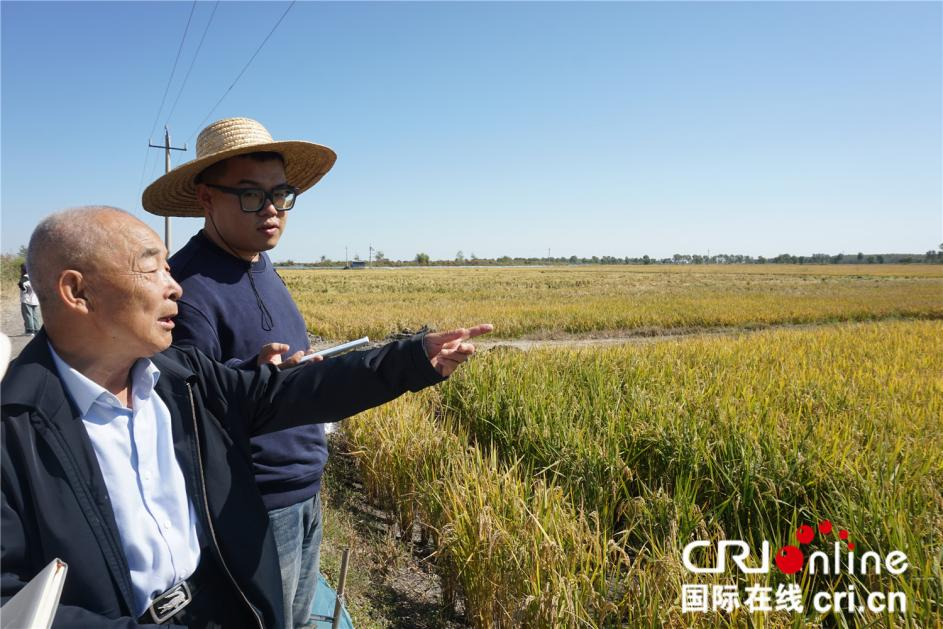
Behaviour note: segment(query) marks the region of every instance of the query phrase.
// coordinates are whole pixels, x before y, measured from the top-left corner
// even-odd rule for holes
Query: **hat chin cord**
[[[272,330],[274,325],[272,317],[257,289],[251,271],[251,261],[247,261],[246,273],[251,287],[256,299],[261,315],[261,326],[264,331],[268,332]],[[238,255],[234,249],[223,236],[216,224],[212,214],[207,213],[216,233],[229,251],[233,256],[241,260],[246,261]]]

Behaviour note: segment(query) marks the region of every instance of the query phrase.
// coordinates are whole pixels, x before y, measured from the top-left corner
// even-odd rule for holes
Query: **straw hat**
[[[198,135],[196,149],[196,158],[178,167],[156,180],[144,190],[142,201],[144,209],[153,214],[164,216],[203,217],[203,210],[196,197],[195,177],[214,163],[236,156],[256,152],[278,152],[283,158],[287,182],[303,192],[317,183],[332,167],[336,159],[334,151],[324,146],[302,141],[274,141],[270,133],[257,121],[247,118],[229,118],[212,123]]]

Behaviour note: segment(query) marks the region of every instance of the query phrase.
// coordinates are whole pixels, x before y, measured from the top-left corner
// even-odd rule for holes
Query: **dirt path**
[[[496,348],[513,348],[525,351],[541,348],[563,348],[602,347],[626,344],[645,344],[684,338],[698,338],[724,336],[738,336],[766,330],[806,330],[843,325],[848,322],[824,322],[822,323],[796,324],[790,323],[737,327],[680,328],[674,329],[647,328],[634,330],[593,332],[584,335],[554,334],[546,338],[493,339],[484,337],[475,342],[480,351]],[[12,347],[11,358],[15,358],[30,339],[23,332],[23,324],[18,300],[4,299],[0,311],[0,330],[10,338]],[[312,338],[312,349],[322,349],[335,345],[339,341],[328,341],[318,338]],[[379,346],[383,343],[375,343],[370,346]]]
[[[17,356],[25,345],[33,338],[24,334],[24,326],[18,299],[4,298],[0,303],[0,330],[10,338],[11,344],[11,360]]]
[[[810,330],[818,328],[842,325],[848,322],[797,324],[788,323],[748,326],[688,328],[666,329],[657,328],[589,333],[584,335],[555,335],[549,338],[491,339],[482,336],[475,346],[483,350],[501,347],[508,347],[523,350],[546,348],[574,348],[631,344],[646,344],[686,338],[733,337],[768,330]]]
[[[330,459],[322,482],[322,499],[325,527],[321,550],[321,568],[329,582],[336,587],[341,553],[345,547],[352,549],[347,584],[348,607],[358,629],[460,629],[468,626],[457,611],[444,603],[440,582],[434,571],[434,548],[429,541],[423,542],[416,533],[407,540],[388,514],[378,509],[368,500],[356,460],[341,432],[329,436]]]

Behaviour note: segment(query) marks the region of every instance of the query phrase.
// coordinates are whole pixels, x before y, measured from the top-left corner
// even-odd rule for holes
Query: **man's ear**
[[[58,297],[65,308],[70,311],[86,314],[89,312],[88,289],[84,276],[81,272],[74,270],[65,270],[60,275],[58,279],[57,288]]]
[[[205,214],[209,216],[213,213],[213,197],[211,189],[202,183],[196,185],[196,198],[198,202],[203,209]]]

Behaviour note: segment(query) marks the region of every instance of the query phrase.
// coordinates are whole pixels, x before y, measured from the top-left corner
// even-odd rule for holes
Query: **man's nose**
[[[181,298],[183,291],[182,287],[174,280],[172,276],[168,272],[167,277],[169,281],[168,283],[168,287],[170,290],[168,297],[173,301],[177,301]]]
[[[263,206],[257,213],[261,216],[268,217],[277,215],[279,211],[275,207],[271,199],[266,198],[265,202]]]

